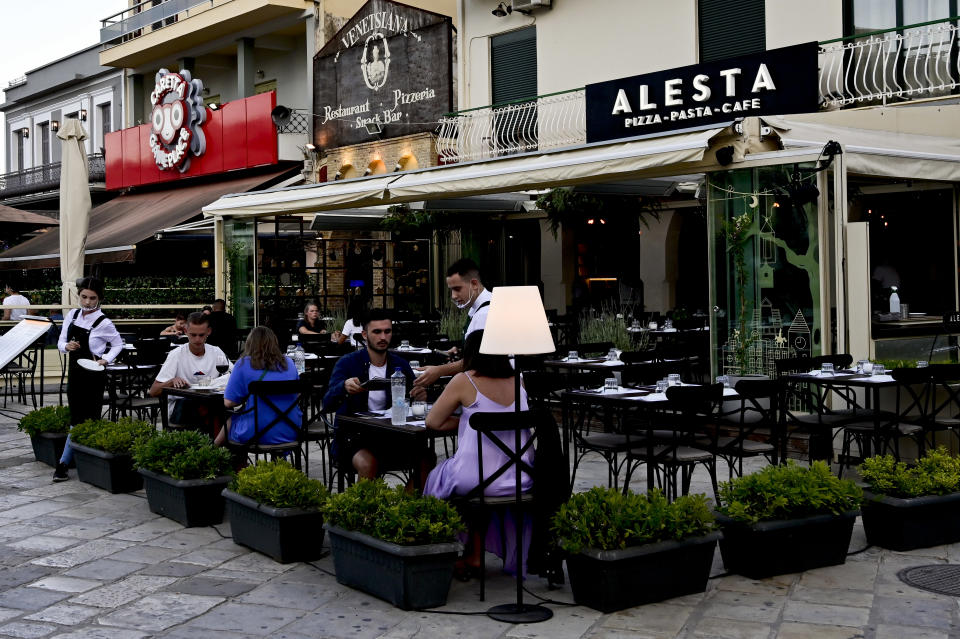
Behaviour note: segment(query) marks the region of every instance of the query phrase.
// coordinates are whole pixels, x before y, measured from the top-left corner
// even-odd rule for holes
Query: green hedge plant
[[[401,545],[418,545],[451,542],[456,540],[456,535],[466,529],[455,508],[448,503],[434,497],[413,495],[400,486],[391,489],[381,480],[360,480],[342,493],[330,496],[323,510],[326,522],[345,529],[362,533],[378,539]]]
[[[860,474],[873,493],[900,498],[908,498],[931,495],[944,495],[960,491],[960,458],[952,456],[946,448],[942,446],[929,451],[912,466],[896,461],[892,455],[877,456],[866,459],[859,467]]]
[[[136,467],[165,475],[177,480],[210,479],[233,474],[231,455],[227,449],[215,446],[208,436],[197,431],[189,430],[162,432],[153,437],[141,439],[134,444],[132,451],[134,463]]]
[[[552,530],[561,548],[573,554],[587,548],[602,550],[615,550],[668,540],[681,540],[704,535],[714,529],[714,518],[705,496],[700,494],[681,496],[672,503],[657,489],[645,494],[639,494],[629,491],[626,495],[612,488],[595,487],[587,492],[573,495],[555,514],[552,521]]]
[[[114,454],[130,454],[136,442],[156,435],[156,430],[153,425],[145,421],[124,417],[115,422],[104,420],[88,420],[74,427],[71,432],[71,439],[74,443]]]
[[[824,461],[816,461],[808,467],[791,462],[784,466],[769,466],[758,472],[721,483],[720,488],[720,498],[722,505],[718,510],[734,520],[752,524],[760,521],[793,519],[824,514],[839,514],[857,508],[862,500],[862,490],[851,481],[838,479]]]
[[[328,497],[327,488],[318,480],[309,478],[286,461],[281,460],[274,462],[263,461],[243,469],[238,473],[231,487],[234,492],[274,508],[297,508],[308,510],[322,508]]]
[[[69,433],[70,419],[69,406],[46,406],[34,410],[26,414],[19,422],[18,429],[33,437],[43,432],[58,433]]]

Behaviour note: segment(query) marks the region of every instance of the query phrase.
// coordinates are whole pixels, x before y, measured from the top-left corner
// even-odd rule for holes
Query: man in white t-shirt
[[[12,283],[5,284],[5,292],[6,296],[3,301],[3,306],[28,305],[29,301],[28,298],[22,295]],[[28,315],[28,309],[4,309],[3,316],[3,320],[10,320],[19,321],[23,316]]]
[[[196,383],[201,376],[207,376],[210,380],[218,376],[217,364],[231,365],[228,359],[219,347],[206,344],[207,338],[210,334],[209,317],[203,313],[195,312],[188,315],[185,333],[188,339],[188,343],[177,347],[170,351],[149,391],[150,395],[154,397],[160,396],[164,388],[184,388]],[[168,401],[168,415],[175,416],[178,412],[178,404],[183,398],[170,397]],[[171,421],[178,422],[171,416]]]

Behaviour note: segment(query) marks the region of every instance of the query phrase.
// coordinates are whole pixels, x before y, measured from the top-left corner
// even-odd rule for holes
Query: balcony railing
[[[177,21],[178,14],[189,11],[198,6],[212,7],[215,0],[165,0],[155,6],[153,0],[144,0],[136,4],[106,18],[101,21],[100,42],[108,47],[120,44],[125,41],[142,35],[144,29],[155,30],[171,24]]]
[[[10,172],[0,176],[0,199],[60,189],[61,163],[57,162],[19,171]],[[105,182],[105,162],[103,154],[93,154],[88,156],[89,183],[100,183]]]
[[[872,104],[885,104],[950,95],[960,86],[960,61],[958,43],[958,18],[952,18],[909,25],[899,28],[872,32],[821,42],[819,61],[821,102],[827,107],[865,106]]]

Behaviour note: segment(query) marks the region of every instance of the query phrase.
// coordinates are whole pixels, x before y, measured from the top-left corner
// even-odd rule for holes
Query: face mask
[[[456,307],[461,310],[467,308],[471,306],[474,300],[474,293],[472,288],[467,301],[463,303],[455,303]]]

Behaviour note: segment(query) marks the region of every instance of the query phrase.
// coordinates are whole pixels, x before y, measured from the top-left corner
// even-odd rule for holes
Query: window
[[[25,160],[25,139],[23,133],[18,131],[15,135],[15,143],[16,147],[15,151],[16,165],[16,169],[21,171],[25,168],[24,164]]]
[[[937,88],[944,80],[956,82],[957,71],[950,63],[951,38],[933,30],[936,25],[903,30],[903,26],[941,20],[957,15],[958,0],[844,0],[844,33],[850,37],[891,29],[898,30],[876,36],[883,39],[884,45],[856,47],[851,54],[861,59],[853,62],[858,68],[879,69],[873,80],[889,91],[905,91],[904,100],[950,94],[950,88]],[[855,43],[865,42],[858,39]]]
[[[765,30],[765,0],[698,0],[698,11],[700,62],[709,62],[727,58],[766,51]]]
[[[45,122],[38,125],[38,142],[40,146],[40,165],[46,165],[50,163],[50,133],[49,122]]]
[[[498,104],[511,101],[532,99],[537,96],[537,62],[536,27],[529,27],[491,37],[491,46],[492,104]]]
[[[105,146],[105,135],[112,131],[112,122],[111,103],[108,102],[97,105],[98,130],[97,141],[97,147],[102,150]]]

